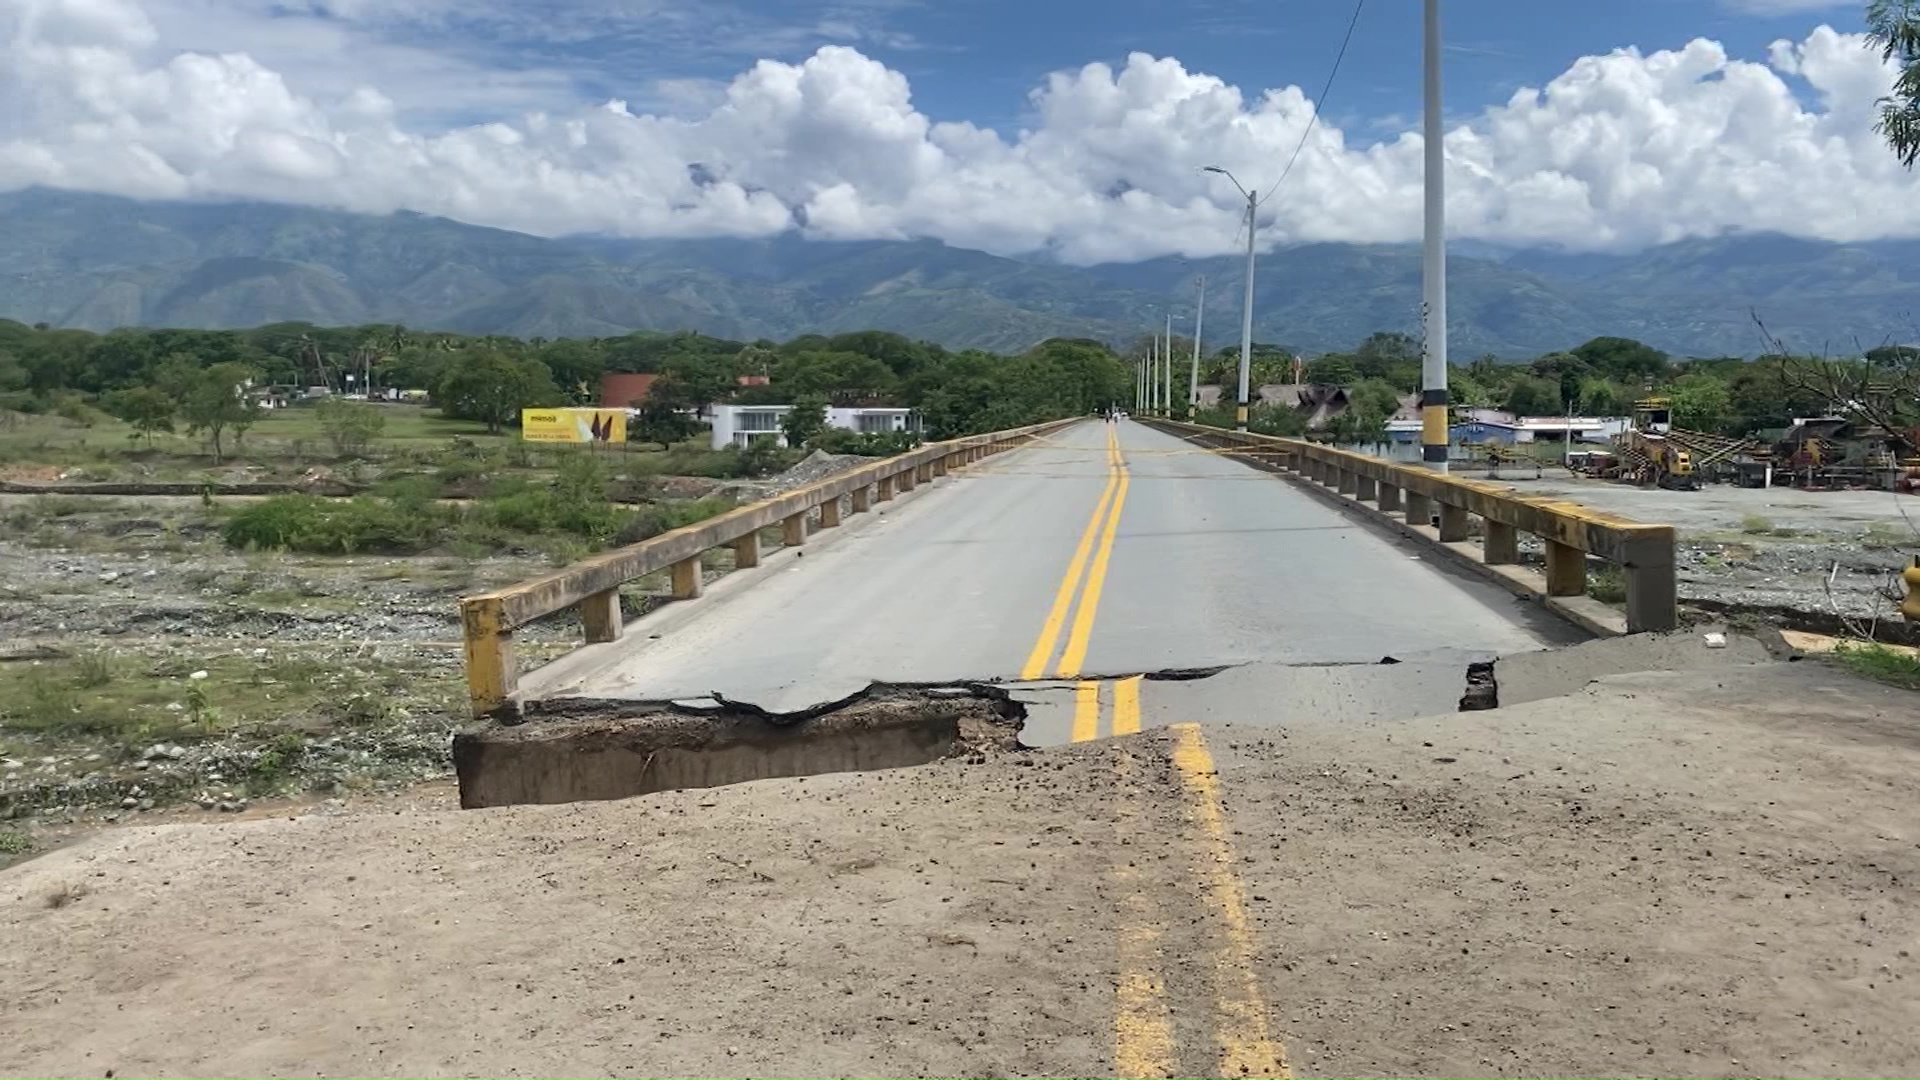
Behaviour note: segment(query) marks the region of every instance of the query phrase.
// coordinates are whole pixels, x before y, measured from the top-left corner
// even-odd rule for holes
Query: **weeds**
[[[1837,647],[1834,654],[1839,663],[1854,673],[1866,678],[1911,690],[1920,690],[1920,656],[1872,642],[1859,643],[1847,642]]]
[[[1743,517],[1741,523],[1741,532],[1751,535],[1768,535],[1773,533],[1774,525],[1770,520],[1762,516],[1749,514]]]
[[[1587,592],[1590,597],[1601,602],[1614,605],[1625,604],[1627,597],[1626,583],[1623,571],[1617,567],[1609,565],[1589,573],[1587,585]]]
[[[34,846],[30,837],[23,833],[12,829],[0,829],[0,856],[15,856],[27,854],[32,851]]]
[[[75,657],[73,667],[74,673],[73,684],[81,689],[97,689],[109,685],[114,679],[116,672],[111,656],[103,651],[87,651]]]

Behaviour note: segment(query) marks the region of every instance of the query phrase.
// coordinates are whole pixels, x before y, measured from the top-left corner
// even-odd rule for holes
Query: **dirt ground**
[[[0,873],[0,1072],[12,1075],[1113,1075],[1120,1070],[1215,1076],[1288,1064],[1299,1075],[1899,1076],[1920,1072],[1920,911],[1920,737],[1913,697],[1810,663],[1613,677],[1574,695],[1493,711],[1373,723],[1261,715],[1265,728],[1177,728],[1063,749],[884,773],[770,781],[606,803],[461,812],[371,800],[290,818],[115,830]]]

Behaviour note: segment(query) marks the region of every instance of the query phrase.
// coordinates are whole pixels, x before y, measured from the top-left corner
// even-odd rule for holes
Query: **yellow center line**
[[[1076,743],[1090,741],[1098,737],[1100,713],[1099,702],[1099,682],[1083,681],[1077,684],[1075,694],[1075,715],[1072,730],[1072,741]]]
[[[1223,926],[1227,946],[1214,956],[1217,1033],[1221,1049],[1220,1075],[1231,1077],[1291,1077],[1283,1045],[1271,1036],[1267,1022],[1267,1010],[1254,968],[1255,948],[1247,916],[1243,885],[1235,869],[1233,852],[1227,833],[1215,766],[1197,724],[1184,723],[1171,726],[1175,741],[1172,759],[1188,795],[1187,816],[1199,827],[1206,850],[1206,896]]]
[[[1113,735],[1118,736],[1138,733],[1140,729],[1140,699],[1141,675],[1116,681],[1114,689],[1113,722]]]
[[[1104,517],[1120,483],[1114,464],[1116,454],[1114,433],[1109,429],[1107,446],[1109,465],[1108,482],[1084,530],[1057,591],[1051,608],[1037,640],[1021,672],[1021,680],[1033,680],[1044,676],[1075,596]]]
[[[1117,440],[1114,450],[1119,483],[1104,523],[1097,553],[1088,571],[1087,579],[1076,613],[1072,631],[1062,655],[1057,674],[1064,677],[1078,676],[1084,662],[1102,594],[1116,534],[1130,484],[1130,475],[1119,455]]]

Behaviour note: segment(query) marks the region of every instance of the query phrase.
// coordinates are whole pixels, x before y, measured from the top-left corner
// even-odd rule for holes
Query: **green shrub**
[[[841,428],[828,428],[813,437],[807,445],[828,453],[874,457],[888,457],[906,453],[920,444],[920,437],[914,432],[878,432],[860,433]]]
[[[632,514],[621,527],[615,538],[615,543],[622,546],[634,544],[717,515],[733,508],[732,501],[718,496],[703,499],[666,501],[647,506]]]
[[[324,554],[346,554],[358,552],[407,553],[427,549],[439,540],[448,519],[433,506],[408,506],[395,501],[364,497],[347,500],[330,500],[304,495],[275,496],[237,511],[221,530],[224,541],[233,548],[282,549]]]

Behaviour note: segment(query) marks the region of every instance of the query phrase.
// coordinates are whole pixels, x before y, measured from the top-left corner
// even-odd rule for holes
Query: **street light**
[[[1201,274],[1198,278],[1198,288],[1199,292],[1195,315],[1195,325],[1189,385],[1189,420],[1193,420],[1197,411],[1198,399],[1198,382],[1205,297],[1205,276]]]
[[[1244,432],[1248,429],[1250,364],[1254,293],[1255,231],[1258,195],[1248,190],[1226,169],[1212,165],[1203,167],[1204,172],[1216,173],[1227,177],[1247,200],[1247,260],[1241,348],[1236,403],[1236,430]]]

